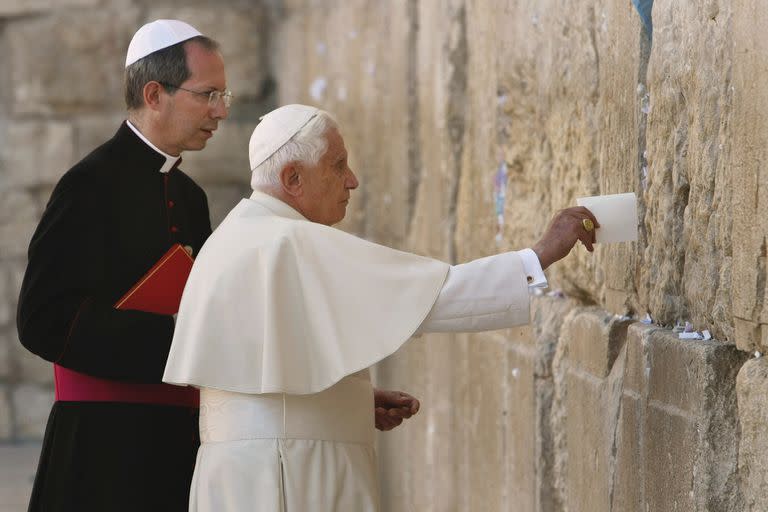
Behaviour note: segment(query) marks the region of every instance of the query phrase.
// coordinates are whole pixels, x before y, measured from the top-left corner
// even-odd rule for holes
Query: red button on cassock
[[[168,203],[168,207],[171,208],[173,207],[175,203],[171,200],[169,200]]]
[[[171,232],[175,233],[179,231],[179,230],[176,226],[172,226],[170,229]]]

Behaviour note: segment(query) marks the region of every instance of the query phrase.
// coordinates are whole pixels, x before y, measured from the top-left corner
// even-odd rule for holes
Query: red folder
[[[137,310],[168,315],[172,315],[178,312],[180,302],[183,290],[192,267],[193,259],[180,244],[174,244],[157,262],[116,304],[114,308],[125,310]]]
[[[55,386],[55,400],[60,401],[85,401],[154,404],[190,407],[199,407],[199,391],[192,387],[183,387],[162,383],[155,384],[133,383],[104,379],[85,374],[54,364]],[[176,244],[114,305],[117,309],[142,311],[170,315],[178,312],[182,292],[192,267],[193,259],[180,244]]]

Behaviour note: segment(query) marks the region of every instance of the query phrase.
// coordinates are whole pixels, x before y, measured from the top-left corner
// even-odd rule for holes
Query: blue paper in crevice
[[[632,0],[634,5],[637,10],[646,29],[650,38],[652,35],[652,12],[653,0]]]

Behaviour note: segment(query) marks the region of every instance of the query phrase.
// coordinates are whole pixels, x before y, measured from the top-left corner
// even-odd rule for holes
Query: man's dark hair
[[[143,107],[143,88],[149,81],[157,81],[174,87],[169,88],[168,93],[172,95],[176,93],[175,87],[180,85],[189,78],[191,73],[186,62],[185,45],[192,42],[199,44],[205,49],[212,52],[219,50],[219,43],[205,36],[197,36],[190,39],[165,48],[144,57],[125,68],[125,99],[128,110],[134,110]]]

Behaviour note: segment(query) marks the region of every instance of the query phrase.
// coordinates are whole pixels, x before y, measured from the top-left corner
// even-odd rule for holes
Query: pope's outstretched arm
[[[583,224],[585,218],[600,226],[590,211],[582,207],[563,209],[555,215],[541,240],[530,250],[509,252],[474,260],[464,264],[451,266],[439,295],[429,314],[419,328],[417,333],[436,332],[473,332],[500,329],[529,323],[529,289],[546,283],[543,272],[548,266],[567,255],[579,239],[591,253],[593,249],[594,229],[588,231]]]

